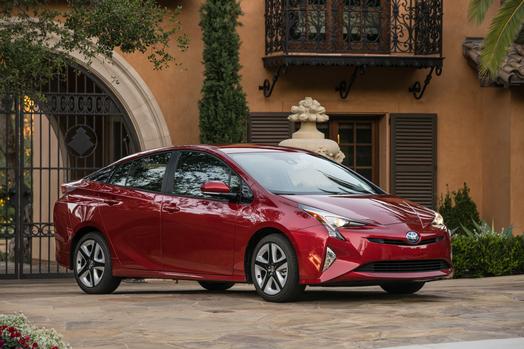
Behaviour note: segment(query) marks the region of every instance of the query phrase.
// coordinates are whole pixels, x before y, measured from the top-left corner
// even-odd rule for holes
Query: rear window
[[[125,186],[127,181],[128,176],[132,163],[133,162],[129,162],[123,164],[116,167],[110,180],[110,184]]]
[[[106,183],[108,182],[113,172],[114,168],[114,166],[110,166],[101,169],[97,171],[86,177],[86,179],[93,181],[99,182]]]

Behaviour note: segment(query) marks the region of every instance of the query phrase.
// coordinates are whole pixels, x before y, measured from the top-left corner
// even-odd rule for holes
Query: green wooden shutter
[[[437,119],[435,114],[392,114],[390,118],[391,130],[391,193],[431,208],[435,208],[436,187]]]
[[[251,113],[249,120],[248,141],[251,143],[272,145],[276,145],[286,139],[291,138],[292,128],[292,123],[287,118],[289,114],[281,113]]]

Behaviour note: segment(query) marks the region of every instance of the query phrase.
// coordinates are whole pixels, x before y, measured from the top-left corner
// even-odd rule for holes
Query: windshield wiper
[[[327,174],[321,171],[318,171],[321,173],[329,179],[339,185],[343,187],[353,191],[357,193],[366,193],[373,194],[373,192],[366,190],[362,187],[335,177]]]
[[[339,191],[335,191],[319,188],[319,190],[328,194],[335,195],[342,195],[349,194],[351,193],[345,190],[343,189],[345,188],[339,188],[343,191],[337,192]]]

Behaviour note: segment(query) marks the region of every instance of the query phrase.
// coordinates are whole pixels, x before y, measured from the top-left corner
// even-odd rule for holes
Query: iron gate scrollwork
[[[70,66],[55,76],[42,90],[44,101],[36,103],[27,96],[8,96],[1,99],[0,106],[0,278],[43,277],[69,275],[68,271],[56,264],[54,252],[54,230],[52,213],[54,203],[60,195],[61,184],[78,179],[122,157],[139,150],[136,134],[123,107],[112,93],[98,79],[79,67]]]

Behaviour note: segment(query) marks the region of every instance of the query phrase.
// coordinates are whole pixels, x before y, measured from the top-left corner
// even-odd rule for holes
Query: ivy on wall
[[[245,94],[240,83],[240,66],[239,55],[240,39],[236,30],[239,23],[238,19],[241,14],[241,9],[237,0],[207,0],[201,9],[201,18],[200,25],[202,29],[204,46],[203,59],[205,68],[201,99],[199,104],[200,116],[200,138],[202,143],[212,144],[241,142],[245,139],[246,123],[248,112]]]

